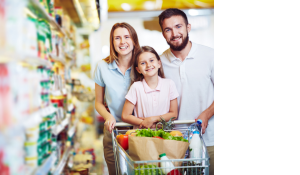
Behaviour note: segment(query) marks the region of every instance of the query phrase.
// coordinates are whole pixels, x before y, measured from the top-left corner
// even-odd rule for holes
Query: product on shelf
[[[31,1],[9,0],[0,0],[0,90],[0,174],[33,174],[27,170],[32,169],[46,175],[51,168],[56,169],[65,152],[65,161],[67,161],[69,155],[65,151],[68,145],[73,145],[74,136],[68,138],[67,134],[69,130],[69,118],[66,118],[68,99],[71,99],[71,88],[66,85],[65,81],[71,79],[70,70],[60,63],[54,60],[52,66],[47,55],[52,54],[60,58],[64,58],[65,51],[69,53],[73,53],[72,57],[75,57],[73,49],[70,45],[70,40],[62,37],[62,29],[58,27],[54,20],[55,13],[54,8],[54,0],[35,0]],[[54,132],[60,124],[61,119],[65,121],[64,128],[61,128],[59,133]],[[73,116],[75,110],[70,111]],[[61,20],[70,20],[65,17]],[[72,132],[75,133],[75,126]],[[69,21],[64,24],[68,25]]]
[[[24,39],[23,42],[23,46],[24,54],[27,56],[25,57],[30,57],[37,58],[38,56],[38,52],[37,35],[37,28],[36,26],[37,20],[33,18],[29,17],[27,17],[27,18],[24,22],[26,23],[23,25],[27,27],[23,27],[23,35]]]
[[[5,0],[0,0],[0,39],[1,37],[0,44],[0,50],[2,50],[5,46],[5,39],[6,41],[5,37],[6,39],[5,35],[6,31],[5,33],[5,24],[6,26],[5,21],[6,23],[5,18],[5,10],[6,12],[5,7]],[[0,166],[1,168],[1,164]]]
[[[38,35],[37,33],[38,39],[38,56],[43,59],[48,59],[48,54],[46,53],[51,53],[52,49],[52,45],[51,41],[52,37],[51,36],[51,32],[50,27],[48,23],[42,20],[40,21],[37,22]]]

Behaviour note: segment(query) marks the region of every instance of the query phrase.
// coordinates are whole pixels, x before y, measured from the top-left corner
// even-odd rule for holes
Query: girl
[[[124,104],[125,100],[125,96],[127,92],[131,82],[130,75],[133,55],[140,49],[138,38],[136,32],[133,27],[126,23],[116,23],[112,28],[110,34],[110,55],[106,58],[100,61],[97,66],[94,73],[95,89],[95,107],[99,114],[105,119],[104,128],[104,137],[103,141],[104,151],[104,155],[108,168],[110,175],[116,174],[115,169],[115,163],[113,150],[112,145],[112,139],[111,132],[115,125],[116,121],[121,121],[122,108]],[[109,112],[106,108],[104,104],[106,102]]]
[[[143,46],[136,54],[132,68],[134,77],[134,82],[131,87],[129,91],[125,97],[126,99],[123,109],[122,116],[122,121],[135,125],[140,127],[138,128],[154,128],[156,123],[160,120],[160,117],[164,118],[167,122],[172,117],[177,117],[178,113],[177,106],[177,98],[179,94],[176,89],[175,85],[173,81],[169,79],[165,79],[162,65],[161,64],[160,58],[156,52],[152,47],[147,46]],[[134,109],[135,116],[132,115]]]

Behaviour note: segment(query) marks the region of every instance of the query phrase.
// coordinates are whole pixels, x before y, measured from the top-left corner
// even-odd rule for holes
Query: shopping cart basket
[[[183,159],[158,160],[139,161],[135,161],[131,159],[127,152],[120,146],[116,139],[116,135],[120,133],[124,134],[128,130],[118,130],[117,128],[112,131],[113,147],[114,155],[115,159],[115,163],[116,171],[117,175],[145,175],[143,174],[156,175],[163,174],[161,170],[163,168],[159,166],[161,162],[172,162],[177,170],[175,173],[182,175],[209,175],[209,156],[203,139],[201,134],[200,134],[200,138],[203,144],[203,151],[202,158],[189,158],[186,156],[187,158]],[[193,120],[178,120],[174,121],[174,125],[181,124],[191,124],[196,122]],[[175,128],[183,133],[188,132],[188,139],[190,139],[190,132],[187,126],[181,128],[177,127]],[[119,122],[115,124],[116,127],[133,126],[130,124],[122,122]],[[189,153],[189,147],[186,153]],[[202,132],[200,127],[200,133]],[[142,166],[146,164],[148,166]],[[164,130],[167,131],[169,130]],[[176,174],[171,174],[174,175]]]

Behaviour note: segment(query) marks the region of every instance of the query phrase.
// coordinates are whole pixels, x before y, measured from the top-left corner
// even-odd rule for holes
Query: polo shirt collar
[[[194,54],[196,51],[197,50],[195,42],[194,45],[191,40],[192,45],[191,49],[187,57],[185,58],[189,58],[194,59]]]
[[[195,44],[192,43],[192,41],[189,41],[193,44],[192,45],[191,49],[187,57],[185,58],[188,59],[194,59],[194,57],[193,56],[197,49]],[[169,51],[171,55],[170,60],[172,62],[176,60],[181,60],[175,56],[172,52],[170,48],[169,47]]]
[[[117,66],[115,59],[113,62],[108,64],[108,68],[111,69],[119,69],[118,64]],[[128,70],[131,70],[131,67],[129,67]]]
[[[111,69],[117,69],[118,67],[114,59],[113,62],[109,64],[108,63],[108,68]]]
[[[142,83],[144,87],[145,92],[148,93],[156,91],[160,91],[161,89],[161,83],[162,85],[161,80],[162,79],[159,75],[158,77],[158,84],[156,88],[155,89],[151,89],[146,82],[144,78],[142,82]]]

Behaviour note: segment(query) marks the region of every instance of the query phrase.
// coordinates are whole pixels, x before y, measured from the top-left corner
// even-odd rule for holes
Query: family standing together
[[[179,120],[202,119],[203,136],[210,158],[210,165],[209,174],[214,174],[214,49],[189,41],[189,33],[192,26],[188,22],[186,14],[182,11],[178,9],[168,9],[159,14],[159,22],[163,36],[170,47],[160,57],[153,48],[148,46],[140,46],[137,34],[134,28],[130,25],[126,23],[117,23],[112,27],[110,35],[110,55],[99,62],[95,70],[94,77],[96,98],[95,103],[95,107],[99,114],[105,119],[103,144],[104,148],[104,154],[110,175],[116,175],[111,133],[116,123],[121,121],[132,124],[137,128],[153,128],[160,118],[164,118],[167,122],[170,118],[175,117]]]

